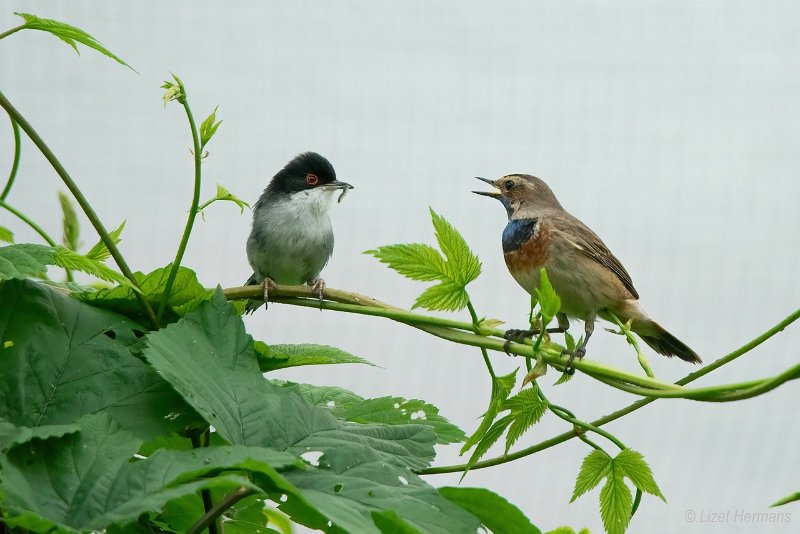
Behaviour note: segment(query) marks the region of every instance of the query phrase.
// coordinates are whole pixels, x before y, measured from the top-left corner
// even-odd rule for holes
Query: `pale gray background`
[[[325,154],[355,190],[332,213],[337,238],[334,258],[323,274],[331,287],[358,291],[406,307],[426,285],[405,280],[361,252],[382,244],[432,241],[428,205],[452,221],[483,260],[484,275],[469,288],[479,313],[523,325],[528,300],[505,270],[498,240],[506,219],[500,204],[468,192],[480,185],[472,177],[527,172],[546,178],[566,207],[596,230],[630,270],[647,310],[710,362],[744,343],[797,308],[800,144],[800,5],[795,2],[669,2],[253,2],[237,5],[208,2],[4,2],[0,28],[18,25],[12,11],[27,11],[84,27],[138,70],[138,75],[85,48],[80,57],[49,34],[23,31],[0,43],[0,87],[47,140],[111,228],[127,219],[122,249],[133,268],[147,271],[170,262],[182,230],[192,188],[188,130],[179,105],[162,106],[160,84],[170,70],[182,76],[199,120],[218,105],[223,124],[208,148],[203,198],[210,198],[218,181],[245,199],[255,200],[271,176],[296,153],[311,149]],[[777,510],[793,514],[789,524],[699,523],[700,512],[755,512],[800,487],[796,384],[789,384],[761,398],[726,405],[664,400],[607,427],[628,445],[644,453],[669,504],[645,496],[630,532],[797,532],[800,514],[796,505]],[[308,368],[283,374],[290,379],[349,387],[365,397],[392,394],[426,399],[469,432],[487,403],[489,384],[478,350],[456,346],[384,320],[276,305],[245,320],[252,334],[269,342],[310,342],[336,345],[381,365]],[[596,491],[568,505],[574,479],[588,447],[575,441],[508,465],[471,473],[464,484],[490,487],[521,507],[542,530],[565,524],[601,532]],[[237,286],[250,275],[243,250],[251,219],[231,205],[216,205],[198,223],[185,260],[207,285]],[[9,200],[58,234],[60,216],[55,191],[62,186],[41,157],[26,143],[18,184]],[[797,361],[797,326],[701,382],[708,386],[776,374]],[[542,382],[551,399],[590,421],[635,399],[580,375],[567,386],[552,387],[552,372]],[[635,358],[622,339],[599,330],[587,356],[637,372]],[[562,421],[548,415],[519,445],[526,446],[568,429]],[[659,378],[675,380],[692,369],[687,364],[653,355],[651,361]],[[0,175],[10,165],[10,128],[0,125]],[[4,211],[0,223],[16,228],[20,241],[37,239]],[[494,353],[495,367],[506,373],[522,363]],[[439,464],[458,462],[457,446],[440,450]],[[455,475],[429,477],[434,485],[457,484]],[[686,522],[687,509],[697,512],[695,523]],[[95,243],[86,225],[85,246]]]

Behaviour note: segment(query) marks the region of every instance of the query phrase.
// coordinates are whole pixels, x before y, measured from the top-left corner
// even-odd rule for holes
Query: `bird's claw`
[[[580,360],[585,356],[586,352],[586,348],[583,346],[577,348],[572,351],[566,351],[562,353],[569,355],[569,357],[564,368],[564,372],[569,375],[573,375],[575,372],[575,368],[571,365],[576,358]]]
[[[322,305],[324,301],[324,291],[326,287],[325,281],[321,278],[317,278],[317,279],[310,281],[308,285],[311,287],[312,291],[318,293],[319,298],[320,310],[322,309]]]
[[[534,336],[539,332],[535,330],[509,329],[504,334],[505,341],[503,347],[505,353],[510,356],[510,344],[512,341],[518,343],[523,343],[525,338]]]
[[[268,309],[268,303],[269,293],[270,289],[274,290],[278,288],[276,284],[270,277],[265,277],[262,281],[263,297],[265,310]]]

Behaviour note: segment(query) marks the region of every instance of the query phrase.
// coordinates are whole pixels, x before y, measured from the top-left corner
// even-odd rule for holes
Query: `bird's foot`
[[[528,330],[520,329],[509,329],[504,334],[505,341],[503,348],[505,353],[510,356],[510,344],[512,341],[518,343],[523,343],[525,338],[531,338],[534,336],[539,334],[539,330],[532,329]]]
[[[317,293],[319,297],[320,309],[322,309],[322,305],[324,300],[324,291],[326,288],[326,284],[323,278],[317,278],[316,279],[309,281],[308,284],[311,287],[312,291]]]
[[[274,280],[266,276],[261,283],[263,291],[263,297],[265,309],[267,310],[268,306],[269,290],[277,290],[277,285]]]
[[[569,355],[569,357],[564,368],[564,372],[569,375],[573,375],[575,372],[575,368],[572,366],[573,362],[576,358],[580,360],[585,356],[586,352],[585,346],[581,346],[571,351],[565,351],[561,354]]]

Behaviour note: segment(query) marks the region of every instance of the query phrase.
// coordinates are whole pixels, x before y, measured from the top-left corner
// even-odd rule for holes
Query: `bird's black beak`
[[[476,194],[493,198],[498,199],[498,200],[502,198],[502,194],[498,191],[493,191],[489,192],[483,191],[471,191]],[[499,189],[495,182],[495,181],[480,177],[475,177],[475,178],[491,185],[497,189]]]
[[[330,189],[340,189],[345,190],[354,189],[354,186],[348,183],[336,180],[324,186]]]

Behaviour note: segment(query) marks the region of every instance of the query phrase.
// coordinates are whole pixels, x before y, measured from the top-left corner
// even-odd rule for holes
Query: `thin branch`
[[[487,352],[486,348],[480,347],[481,352],[486,366],[491,377],[494,381],[496,379],[496,375],[493,368]],[[472,323],[476,333],[479,327],[479,320],[476,312],[470,300],[467,301],[467,306],[472,319]]]
[[[113,240],[95,212],[74,181],[54,154],[35,130],[11,103],[0,91],[0,105],[7,111],[9,115],[25,132],[45,157],[70,191],[95,229],[124,276],[131,281],[135,288],[139,286],[133,274]],[[134,292],[144,311],[154,328],[158,326],[154,312],[151,306],[140,292]]]

